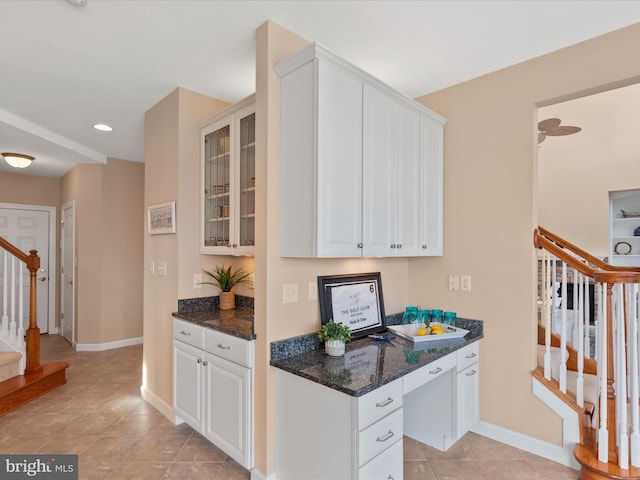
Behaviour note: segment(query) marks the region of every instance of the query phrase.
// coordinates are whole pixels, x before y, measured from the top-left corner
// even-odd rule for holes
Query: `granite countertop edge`
[[[255,340],[256,336],[254,332],[254,313],[253,308],[243,307],[237,307],[232,310],[209,309],[181,312],[173,312],[172,317],[207,328],[214,330],[247,340]]]
[[[407,363],[400,368],[394,373],[364,387],[355,389],[332,381],[321,378],[317,375],[307,374],[303,370],[310,365],[316,365],[328,357],[322,350],[322,343],[317,338],[317,334],[303,335],[271,344],[271,358],[270,365],[274,367],[354,397],[359,397],[379,388],[431,363],[441,358],[480,340],[484,337],[483,320],[458,319],[456,326],[470,330],[469,334],[464,337],[465,342],[448,346],[446,352],[441,354],[430,354],[426,360],[418,364],[411,365]],[[352,349],[375,345],[380,343],[366,338],[361,338],[346,345]],[[397,337],[390,342],[397,346],[408,347],[414,344],[410,341]],[[294,342],[293,353],[287,356],[286,346],[287,342]]]

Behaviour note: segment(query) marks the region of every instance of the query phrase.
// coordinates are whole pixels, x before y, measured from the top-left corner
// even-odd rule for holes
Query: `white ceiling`
[[[410,97],[417,97],[640,21],[640,0],[611,1],[551,0],[523,1],[433,1],[338,1],[88,0],[82,7],[65,0],[0,0],[0,151],[14,151],[37,156],[35,163],[21,173],[60,177],[77,163],[106,162],[106,156],[143,162],[143,131],[144,113],[178,86],[233,103],[255,91],[255,29],[269,19],[311,41],[316,41]],[[91,127],[96,122],[108,123],[115,129],[110,133],[100,133]],[[0,162],[0,171],[17,171]]]

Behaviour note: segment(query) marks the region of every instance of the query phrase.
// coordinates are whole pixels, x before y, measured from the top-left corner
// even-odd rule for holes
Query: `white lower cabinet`
[[[403,477],[403,443],[400,441],[393,444],[393,445],[360,468],[358,472],[358,480],[401,480]]]
[[[215,331],[174,319],[174,406],[176,415],[247,469],[253,468],[253,342],[244,340]],[[185,336],[188,342],[201,344],[199,348],[185,342]],[[191,334],[176,338],[176,334],[181,332]],[[212,354],[210,345],[214,345],[218,351]],[[240,360],[242,365],[228,359]]]
[[[456,404],[457,408],[456,421],[456,439],[460,439],[466,433],[479,421],[479,350],[479,343],[476,342],[458,351],[458,367],[456,375]]]

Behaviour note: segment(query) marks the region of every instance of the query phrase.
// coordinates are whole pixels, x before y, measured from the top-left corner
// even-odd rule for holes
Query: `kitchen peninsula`
[[[464,337],[416,343],[397,337],[390,341],[377,341],[365,338],[348,343],[344,357],[334,358],[326,355],[314,334],[271,343],[271,363],[276,369],[276,472],[278,479],[366,479],[370,478],[401,479],[403,472],[402,440],[403,434],[444,451],[467,432],[479,419],[479,341],[483,336],[483,321],[458,318],[456,326],[469,331]]]

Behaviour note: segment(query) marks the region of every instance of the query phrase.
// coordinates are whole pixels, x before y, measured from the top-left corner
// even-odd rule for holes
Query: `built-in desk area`
[[[365,338],[348,343],[344,357],[337,358],[326,355],[314,334],[271,343],[271,364],[276,368],[276,475],[277,479],[403,479],[402,436],[406,436],[445,451],[467,432],[479,418],[479,341],[483,336],[483,323],[476,320],[458,319],[456,325],[470,331],[463,338],[416,343],[397,337],[390,341],[380,342]]]

